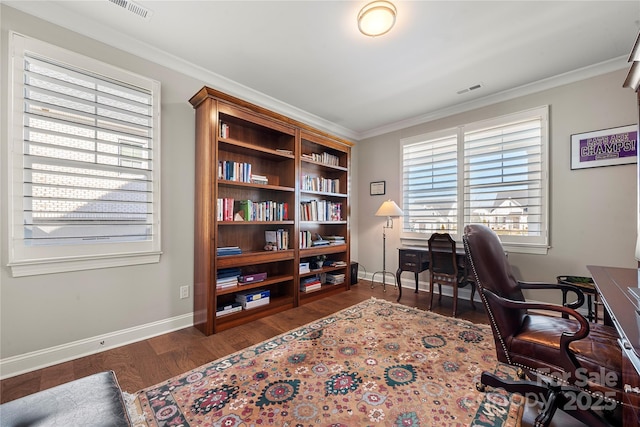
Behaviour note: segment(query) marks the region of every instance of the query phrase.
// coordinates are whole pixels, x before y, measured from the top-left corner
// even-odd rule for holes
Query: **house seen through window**
[[[12,161],[14,170],[13,201],[21,204],[12,208],[14,244],[11,264],[18,266],[49,260],[74,260],[99,257],[115,258],[155,253],[159,255],[159,184],[158,180],[159,154],[159,88],[157,82],[141,78],[70,52],[62,51],[38,41],[15,35],[15,46],[22,47],[19,70],[14,70],[14,83],[20,90],[13,102],[20,107],[22,117],[12,117],[21,124],[19,132],[14,126]],[[125,265],[138,262],[130,259]],[[136,85],[141,81],[146,82],[143,86]]]
[[[505,245],[546,249],[548,238],[547,206],[548,202],[547,155],[547,107],[536,109],[438,132],[404,139],[402,143],[403,199],[403,238],[426,238],[434,232],[447,232],[460,239],[465,224],[478,223],[487,225],[498,234]]]

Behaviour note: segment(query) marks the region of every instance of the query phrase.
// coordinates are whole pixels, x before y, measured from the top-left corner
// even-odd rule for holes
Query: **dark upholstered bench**
[[[82,378],[5,403],[0,406],[0,423],[1,427],[50,426],[70,427],[77,426],[99,426],[110,427],[131,426],[131,424],[121,390],[113,371],[107,371]]]

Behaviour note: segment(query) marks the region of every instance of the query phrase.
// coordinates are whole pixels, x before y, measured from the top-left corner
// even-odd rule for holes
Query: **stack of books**
[[[251,183],[262,184],[266,185],[267,183],[268,185],[268,179],[267,177],[262,175],[252,174],[250,180]]]
[[[347,265],[346,262],[342,261],[325,261],[324,265],[326,266],[335,267],[344,267]]]
[[[331,243],[327,240],[320,238],[319,239],[313,240],[312,241],[312,245],[313,247],[318,246],[326,246],[330,244]]]
[[[217,250],[217,256],[226,256],[230,255],[241,254],[242,252],[240,248],[236,246],[231,246],[227,247],[218,247]]]
[[[345,274],[333,274],[327,273],[326,275],[326,279],[327,283],[333,284],[337,284],[344,283],[345,278]]]
[[[236,294],[236,302],[240,303],[243,309],[250,309],[258,307],[269,304],[270,300],[270,290],[253,290],[248,292]]]
[[[238,277],[241,273],[241,270],[238,268],[228,268],[226,269],[221,269],[217,270],[216,279],[216,286],[217,290],[237,287],[238,283]]]
[[[333,235],[329,236],[323,236],[323,239],[329,241],[331,245],[344,245],[345,243],[345,237],[343,236],[336,235]]]
[[[308,292],[312,292],[320,289],[322,285],[320,278],[316,275],[316,276],[309,277],[302,279],[300,285],[300,289],[301,291],[306,293]]]
[[[216,307],[216,317],[227,315],[232,313],[237,312],[242,310],[242,306],[240,303],[236,302],[232,302],[232,303]]]

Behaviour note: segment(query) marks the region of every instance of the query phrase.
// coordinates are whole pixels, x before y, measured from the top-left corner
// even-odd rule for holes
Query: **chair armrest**
[[[518,285],[523,289],[536,290],[549,290],[554,289],[561,290],[563,293],[570,292],[576,293],[577,300],[566,304],[565,306],[571,309],[576,309],[580,307],[584,304],[585,300],[585,296],[581,289],[573,285],[566,283],[550,283],[532,282],[528,282],[518,281]]]
[[[574,309],[554,304],[540,303],[533,303],[524,301],[520,301],[504,298],[484,288],[481,290],[491,301],[509,309],[528,310],[528,309],[553,311],[568,315],[576,319],[580,328],[576,332],[567,331],[563,331],[560,337],[559,345],[561,350],[562,358],[560,364],[571,377],[570,381],[576,379],[575,374],[575,370],[580,366],[575,356],[569,349],[570,343],[584,338],[588,335],[590,330],[589,323],[581,314]],[[557,320],[563,320],[559,316]],[[538,287],[534,285],[534,288]]]

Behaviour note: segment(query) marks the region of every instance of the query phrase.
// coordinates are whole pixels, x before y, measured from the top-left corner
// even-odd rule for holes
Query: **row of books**
[[[342,220],[342,203],[325,200],[310,200],[312,201],[300,202],[300,221],[338,221]]]
[[[282,221],[288,219],[288,202],[266,201],[254,202],[250,200],[242,200],[238,201],[233,198],[217,198],[216,216],[218,221]]]
[[[217,198],[216,216],[218,221],[233,221],[234,207],[234,198]]]
[[[302,180],[302,191],[313,191],[335,193],[339,193],[340,184],[338,179],[331,179],[322,177],[318,177],[310,175],[303,175]]]
[[[289,247],[289,232],[283,229],[273,230],[275,231],[269,230],[265,231],[265,240],[266,244],[265,248],[270,248],[267,250],[287,250]]]
[[[231,181],[248,183],[252,182],[252,165],[249,163],[230,161],[218,161],[218,178]]]
[[[312,247],[312,233],[309,231],[300,231],[299,234],[299,246],[301,249],[308,248]]]
[[[241,200],[239,203],[239,213],[245,221],[283,221],[288,220],[288,202],[266,201],[254,202],[250,200]]]
[[[302,153],[302,158],[329,165],[339,166],[339,158],[336,156],[326,152],[321,153]]]

